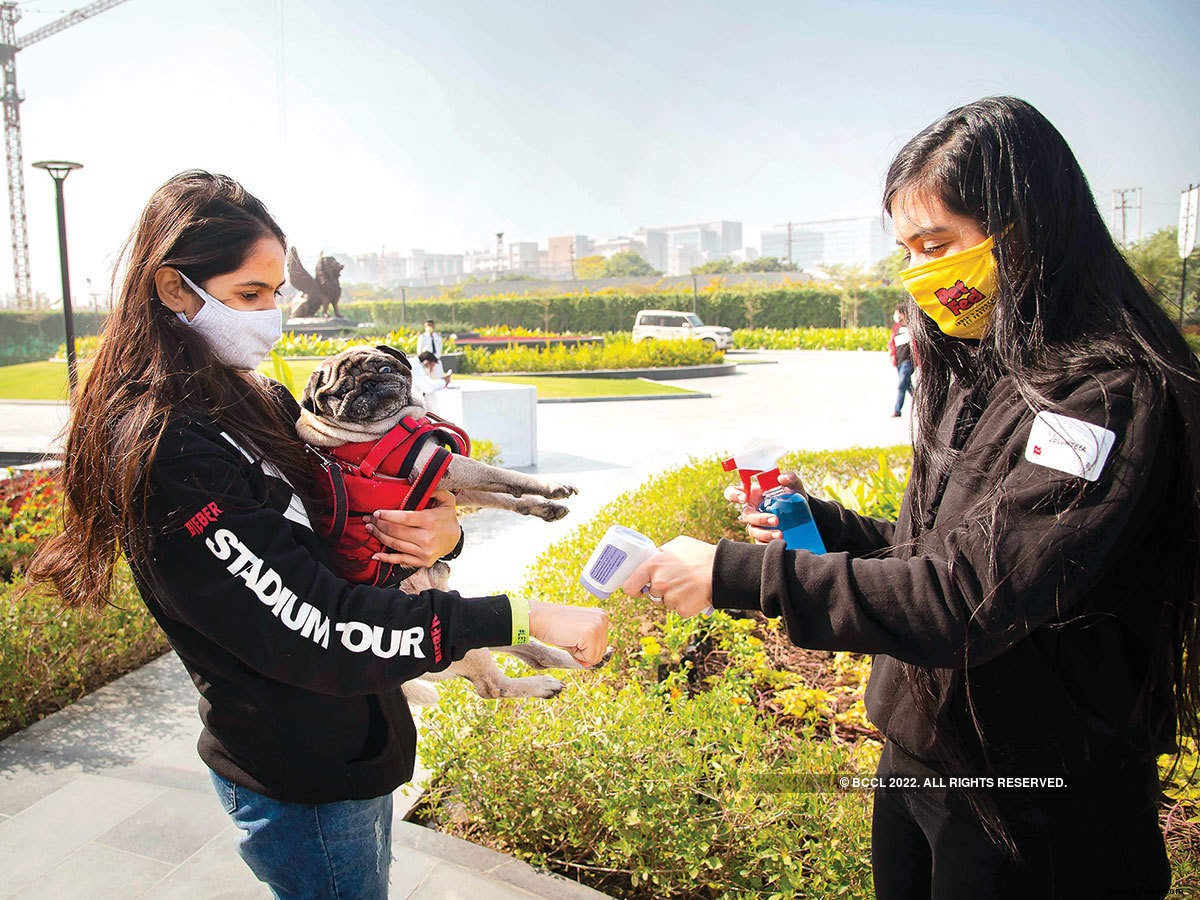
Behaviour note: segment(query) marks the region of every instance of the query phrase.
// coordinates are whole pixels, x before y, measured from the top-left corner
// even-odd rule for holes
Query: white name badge
[[[1115,442],[1114,432],[1088,422],[1044,411],[1037,414],[1033,423],[1024,458],[1032,463],[1092,481],[1097,480]]]

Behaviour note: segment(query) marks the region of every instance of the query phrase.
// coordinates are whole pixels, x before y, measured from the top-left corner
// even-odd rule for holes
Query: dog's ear
[[[302,393],[301,407],[316,415],[318,411],[315,396],[327,380],[326,366],[322,365],[314,369]]]
[[[375,349],[391,356],[395,358],[403,364],[411,372],[411,364],[404,353],[386,345],[377,345]]]

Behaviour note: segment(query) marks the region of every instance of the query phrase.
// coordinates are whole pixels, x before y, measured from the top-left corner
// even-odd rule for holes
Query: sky
[[[17,54],[34,290],[60,296],[53,182],[31,162],[63,158],[85,164],[65,184],[73,296],[78,304],[106,291],[120,246],[155,187],[180,170],[196,167],[232,174],[265,202],[310,266],[318,252],[494,249],[495,233],[544,245],[548,235],[578,233],[604,238],[651,226],[720,219],[742,221],[750,244],[760,228],[784,222],[877,214],[887,163],[908,138],[954,106],[994,93],[1023,97],[1041,110],[1067,137],[1107,218],[1114,188],[1143,187],[1143,234],[1177,222],[1179,190],[1200,179],[1200,53],[1200,4],[1193,2],[1009,2],[985,5],[912,2],[625,2],[438,0],[130,0]],[[16,30],[20,36],[83,3],[29,0]],[[8,242],[0,255],[0,294],[13,290]]]

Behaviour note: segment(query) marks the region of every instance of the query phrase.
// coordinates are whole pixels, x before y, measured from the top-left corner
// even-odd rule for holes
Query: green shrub
[[[1194,352],[1200,354],[1200,334],[1192,333],[1186,333],[1185,336],[1186,341]]]
[[[724,357],[722,353],[711,349],[701,341],[680,340],[674,341],[646,341],[635,344],[627,335],[613,335],[602,344],[585,344],[572,347],[557,345],[550,347],[522,346],[488,350],[471,347],[465,349],[463,370],[468,373],[533,372],[655,368],[721,363]]]
[[[869,857],[870,797],[868,793],[782,793],[790,773],[872,772],[877,760],[870,751],[767,727],[736,684],[718,679],[709,690],[687,699],[636,681],[617,686],[596,675],[577,677],[555,701],[493,702],[478,700],[464,681],[444,687],[442,701],[425,713],[422,755],[448,767],[423,799],[424,809],[465,823],[454,830],[460,834],[586,881],[617,896],[654,898],[752,895],[764,897],[871,896]]]
[[[886,350],[890,333],[889,329],[882,327],[850,328],[742,329],[733,332],[734,349],[790,350],[794,349],[817,350]]]
[[[784,644],[777,625],[759,617],[737,618],[723,612],[685,620],[617,591],[604,604],[612,616],[613,660],[600,672],[580,674],[554,702],[482,702],[464,682],[450,685],[426,719],[421,754],[436,773],[419,813],[440,827],[584,880],[616,897],[827,896],[870,897],[868,795],[834,790],[787,791],[788,777],[823,773],[831,786],[834,773],[872,774],[879,744],[859,738],[872,733],[861,700],[870,661],[852,654],[828,655],[829,676],[819,685],[773,663],[769,649]],[[604,529],[622,523],[660,542],[682,532],[707,541],[745,535],[722,491],[732,481],[717,459],[703,459],[668,472],[617,499],[534,561],[521,591],[531,597],[562,603],[595,603],[578,585],[578,575]],[[787,455],[781,465],[799,470],[811,486],[875,477],[879,468],[904,471],[909,448]],[[863,498],[885,506],[899,502],[887,492],[904,488],[895,472],[895,483],[876,477],[877,495]]]

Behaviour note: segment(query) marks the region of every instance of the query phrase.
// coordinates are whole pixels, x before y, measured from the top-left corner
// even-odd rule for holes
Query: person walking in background
[[[436,322],[432,319],[424,321],[424,332],[418,336],[417,343],[418,359],[422,353],[431,352],[439,361],[443,354],[443,338],[435,329]]]
[[[904,306],[897,306],[894,312],[893,321],[888,347],[892,364],[898,371],[898,393],[892,417],[901,417],[904,402],[907,394],[911,393],[913,376],[916,365],[916,353],[911,341],[907,321],[907,314]]]

